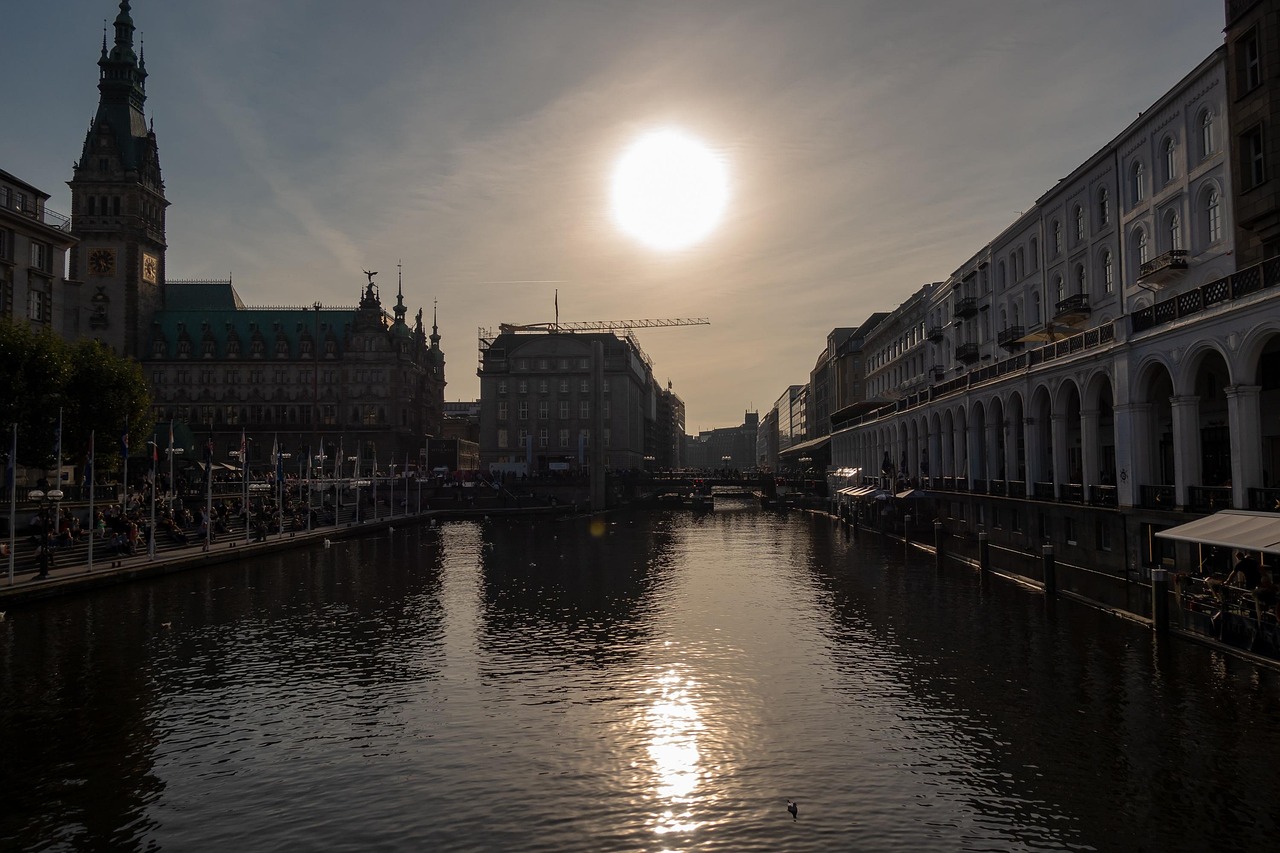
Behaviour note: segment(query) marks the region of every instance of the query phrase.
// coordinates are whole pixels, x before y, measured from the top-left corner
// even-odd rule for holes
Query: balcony
[[[1272,488],[1249,488],[1248,493],[1249,509],[1257,511],[1280,513],[1280,489]]]
[[[1141,265],[1139,275],[1139,281],[1150,284],[1159,284],[1178,278],[1180,272],[1188,268],[1187,251],[1183,249],[1174,249],[1152,259]]]
[[[1014,351],[1022,348],[1024,344],[1021,340],[1026,334],[1024,326],[1019,325],[1017,326],[1012,326],[998,332],[997,338],[997,342],[999,346],[1010,351]]]
[[[978,301],[977,297],[962,297],[957,299],[955,304],[954,313],[957,318],[966,318],[976,316],[979,310]]]
[[[1114,507],[1118,506],[1118,495],[1116,486],[1098,485],[1090,486],[1090,504],[1094,506],[1109,507]]]
[[[935,381],[942,381],[946,375],[946,368],[942,365],[934,365],[930,370],[930,374]]]
[[[957,360],[967,363],[972,363],[978,361],[980,357],[980,349],[978,343],[965,343],[957,345],[955,352],[955,356]]]
[[[1143,508],[1171,510],[1175,509],[1175,487],[1171,485],[1144,485],[1139,485],[1139,503]]]
[[[42,204],[37,204],[33,198],[21,199],[14,194],[3,206],[8,209],[60,231],[71,232],[71,221],[69,217],[49,209]]]
[[[938,325],[932,325],[927,327],[926,334],[928,340],[935,343],[944,339],[944,332],[942,326]]]
[[[1088,294],[1077,294],[1068,297],[1056,303],[1054,319],[1058,322],[1070,325],[1086,319],[1090,313]]]
[[[1232,508],[1232,489],[1228,487],[1210,487],[1190,486],[1188,493],[1188,501],[1190,510],[1201,512],[1216,512],[1220,510]]]

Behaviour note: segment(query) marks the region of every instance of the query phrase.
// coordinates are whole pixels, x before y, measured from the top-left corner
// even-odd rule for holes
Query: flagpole
[[[152,448],[151,490],[148,554],[150,560],[154,561],[155,554],[156,523],[155,519],[156,511],[156,495],[158,483],[157,470],[158,465],[157,450],[153,434],[153,439],[150,443]]]
[[[205,550],[207,551],[211,548],[212,530],[212,474],[213,452],[213,440],[211,435],[206,446],[206,514],[205,525],[206,529],[205,542]]]
[[[89,505],[88,509],[90,525],[90,531],[87,561],[87,572],[93,572],[94,544],[93,530],[95,526],[95,511],[94,500],[95,496],[94,479],[94,431],[90,433],[89,450],[87,468],[87,480],[89,491]]]
[[[310,532],[312,528],[312,504],[311,500],[312,496],[311,491],[312,467],[313,463],[312,454],[312,449],[308,445],[307,452],[307,458],[305,474],[306,501],[307,503],[307,531]]]
[[[128,455],[129,451],[128,440],[128,416],[126,415],[122,442],[123,460],[121,505],[123,509],[127,510],[129,493],[128,478]]]
[[[242,427],[242,438],[240,452],[242,464],[242,505],[245,527],[245,543],[250,544],[250,511],[248,487],[247,444],[245,432]]]
[[[17,516],[16,509],[16,470],[17,436],[18,426],[16,422],[12,424],[12,437],[6,478],[10,493],[8,582],[11,587],[14,582],[16,551],[15,553],[16,541],[15,536]]]
[[[172,495],[176,496],[177,492],[176,485],[174,481],[174,441],[173,420],[171,419],[169,431],[168,461],[169,465],[169,488]],[[169,508],[171,513],[173,508],[172,498],[169,503]]]
[[[55,484],[53,488],[61,489],[62,446],[63,409],[60,406],[58,425],[56,436],[55,465],[56,470],[55,477]]]
[[[278,535],[282,537],[284,530],[284,515],[283,511],[284,507],[283,499],[284,495],[283,483],[284,477],[282,453],[280,447],[277,433],[274,440],[275,450],[275,462],[277,486],[278,500],[277,512],[279,517],[278,526]]]

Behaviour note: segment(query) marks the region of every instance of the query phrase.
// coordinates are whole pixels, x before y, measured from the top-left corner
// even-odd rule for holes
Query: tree
[[[102,471],[120,459],[121,437],[127,422],[131,448],[140,447],[138,442],[150,439],[154,425],[149,391],[139,362],[115,354],[100,341],[85,339],[71,345],[64,420],[64,453],[69,453],[65,436],[76,436],[79,443],[69,455],[77,454],[83,458],[91,429],[96,431],[95,466]]]
[[[34,333],[27,324],[0,320],[0,425],[19,424],[19,464],[46,469],[54,467],[57,427],[61,408],[63,421],[62,448],[64,459],[84,460],[90,430],[97,430],[96,456],[99,470],[119,457],[119,438],[127,417],[130,436],[142,440],[150,438],[153,425],[150,394],[138,361],[117,355],[99,341],[85,340],[69,345],[45,329]]]

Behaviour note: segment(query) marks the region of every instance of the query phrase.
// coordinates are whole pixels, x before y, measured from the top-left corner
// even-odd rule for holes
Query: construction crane
[[[705,325],[710,325],[709,318],[666,318],[661,319],[611,320],[568,322],[548,322],[528,324],[501,323],[498,328],[500,334],[544,334],[594,332],[606,332],[621,333],[635,349],[652,370],[652,361],[641,348],[634,334],[633,329]],[[481,327],[478,331],[480,362],[482,371],[484,355],[490,348],[496,338],[491,329]]]

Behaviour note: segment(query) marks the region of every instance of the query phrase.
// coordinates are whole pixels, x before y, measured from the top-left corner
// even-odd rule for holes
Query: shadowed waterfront
[[[1275,833],[1280,676],[1186,643],[1157,647],[1147,629],[957,568],[938,573],[926,558],[902,566],[901,550],[868,535],[857,542],[827,520],[722,508],[711,514],[618,515],[592,533],[586,524],[466,523],[394,532],[16,609],[0,627],[0,736],[9,806],[0,818],[0,838],[16,849],[488,849],[581,850],[1071,849],[1255,847]],[[800,803],[799,822],[784,810],[787,797]]]

